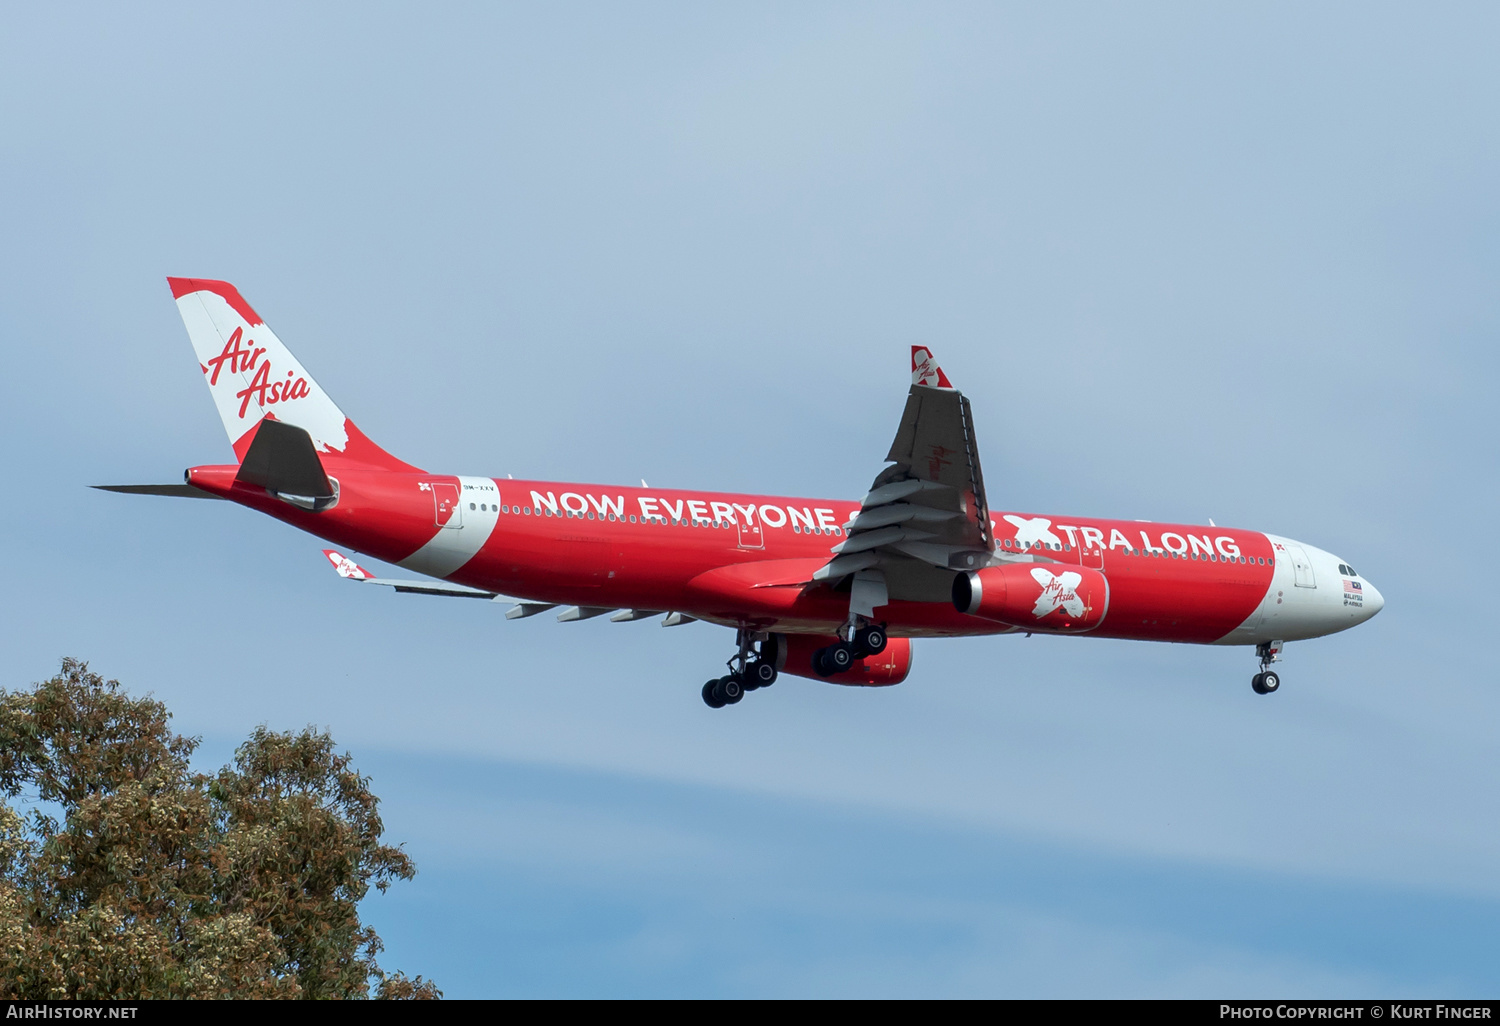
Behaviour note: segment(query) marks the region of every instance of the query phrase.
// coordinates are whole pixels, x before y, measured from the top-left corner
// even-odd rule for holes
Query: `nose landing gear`
[[[712,709],[739,703],[745,692],[773,685],[779,675],[776,665],[776,643],[770,635],[763,632],[754,632],[743,628],[737,631],[738,653],[726,662],[731,672],[723,677],[707,681],[702,690],[703,701]]]
[[[1257,644],[1256,653],[1260,660],[1261,671],[1252,677],[1252,689],[1258,694],[1270,694],[1279,690],[1280,684],[1279,675],[1269,669],[1272,664],[1280,661],[1283,642],[1278,640]]]

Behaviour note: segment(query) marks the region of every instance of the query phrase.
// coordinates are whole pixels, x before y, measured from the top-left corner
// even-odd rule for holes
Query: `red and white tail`
[[[946,388],[954,388],[928,347],[913,345],[912,350],[912,384]]]
[[[238,458],[243,460],[260,422],[267,417],[308,430],[318,452],[396,470],[415,470],[376,446],[350,421],[230,283],[207,279],[167,278],[217,408]]]

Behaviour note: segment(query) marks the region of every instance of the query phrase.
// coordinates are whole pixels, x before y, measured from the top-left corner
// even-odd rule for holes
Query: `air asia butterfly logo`
[[[253,340],[243,340],[243,328],[236,327],[226,342],[220,354],[210,359],[204,369],[204,373],[210,376],[209,387],[217,386],[222,371],[226,369],[232,374],[244,374],[254,370],[254,377],[246,388],[235,393],[235,397],[241,400],[238,415],[243,419],[246,415],[249,402],[254,398],[259,409],[277,403],[306,397],[311,393],[307,378],[297,376],[295,371],[288,371],[286,380],[271,382],[272,367],[269,360],[261,361],[267,350],[255,346]]]
[[[1078,596],[1076,588],[1082,583],[1082,577],[1078,572],[1067,571],[1055,576],[1045,569],[1035,568],[1030,571],[1030,576],[1043,588],[1032,611],[1035,618],[1042,619],[1061,607],[1067,615],[1076,619],[1084,617],[1086,610],[1085,602]]]

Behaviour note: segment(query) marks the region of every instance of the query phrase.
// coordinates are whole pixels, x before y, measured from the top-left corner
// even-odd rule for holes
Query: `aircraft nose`
[[[1382,594],[1373,584],[1366,580],[1363,584],[1364,599],[1363,604],[1366,618],[1372,617],[1383,609],[1384,601]]]

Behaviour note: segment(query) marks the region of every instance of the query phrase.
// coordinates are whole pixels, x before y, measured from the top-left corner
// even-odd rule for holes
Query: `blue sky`
[[[6,687],[49,676],[65,653],[162,698],[219,761],[257,724],[328,726],[385,795],[388,832],[416,857],[419,878],[366,905],[395,966],[434,977],[451,994],[1494,995],[1497,983],[1500,727],[1489,596],[1472,564],[1493,546],[1500,207],[1495,9],[1487,6],[1251,5],[364,6],[17,8],[0,34],[0,448],[7,474],[0,629]],[[1387,608],[1357,631],[1289,647],[1279,695],[1253,696],[1248,652],[1077,639],[984,639],[920,643],[909,682],[874,693],[793,679],[716,713],[696,693],[729,653],[729,633],[702,625],[506,622],[491,608],[363,590],[333,577],[309,536],[225,505],[97,494],[88,483],[162,481],[231,456],[163,279],[170,274],[231,279],[364,431],[405,460],[443,471],[857,498],[880,467],[902,405],[909,344],[928,343],[973,402],[991,501],[1000,508],[1230,524],[1284,534],[1339,553],[1381,588]]]

